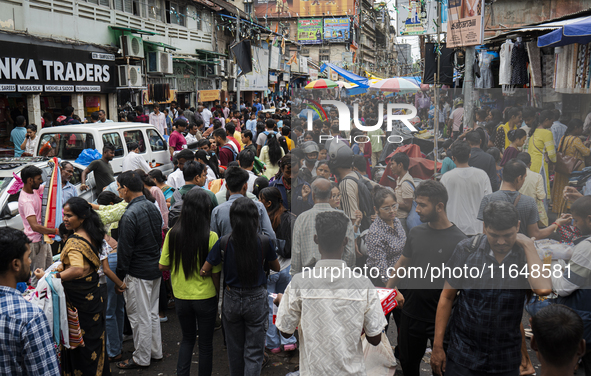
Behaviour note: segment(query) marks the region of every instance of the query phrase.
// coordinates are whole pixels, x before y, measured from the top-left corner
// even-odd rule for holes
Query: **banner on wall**
[[[299,43],[304,44],[322,44],[322,38],[323,24],[322,19],[318,18],[319,19],[302,19],[298,20],[297,29],[297,39]]]
[[[437,34],[437,0],[425,0],[421,1],[407,0],[398,0],[397,4],[397,36],[425,35]],[[448,0],[442,0],[441,11],[442,9],[442,34],[447,31],[447,16]],[[445,18],[443,15],[445,10]]]
[[[309,77],[310,81],[313,81],[318,80],[318,70],[316,69],[310,68],[309,71]]]
[[[216,100],[220,100],[220,90],[202,90],[198,91],[198,101],[201,102],[211,102]]]
[[[345,42],[349,40],[350,25],[349,22],[350,22],[348,17],[341,18],[324,18],[324,40],[330,42]]]
[[[449,5],[448,22],[449,26],[447,36],[447,47],[452,48],[458,47],[479,45],[483,43],[484,31],[484,25],[483,18],[485,6],[484,0],[449,0]]]
[[[356,11],[358,4],[355,0],[254,0],[255,16],[259,18],[274,18],[297,17],[343,16],[348,15],[353,15],[357,13]]]

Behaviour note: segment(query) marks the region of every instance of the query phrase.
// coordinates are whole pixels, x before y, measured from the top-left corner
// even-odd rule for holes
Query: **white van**
[[[158,168],[167,176],[173,169],[167,142],[154,126],[144,123],[110,122],[105,123],[82,124],[50,127],[41,129],[37,136],[39,140],[35,155],[51,157],[56,156],[64,160],[75,161],[84,149],[96,149],[102,154],[103,145],[109,143],[115,146],[115,157],[110,163],[116,175],[122,172],[122,165],[124,157],[128,154],[127,144],[131,142],[138,142],[140,153],[152,168]]]

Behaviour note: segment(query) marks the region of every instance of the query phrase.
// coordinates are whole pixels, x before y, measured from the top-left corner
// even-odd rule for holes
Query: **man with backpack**
[[[275,120],[271,119],[267,119],[265,122],[265,131],[261,132],[257,137],[256,143],[257,145],[257,156],[260,157],[260,153],[263,146],[266,145],[267,141],[267,136],[271,133],[276,133],[274,130],[276,125]]]
[[[233,147],[228,144],[227,140],[226,129],[222,128],[218,128],[213,132],[213,136],[215,140],[218,147],[218,157],[221,166],[227,167],[229,163],[236,160],[237,154]]]
[[[183,202],[183,198],[186,193],[193,189],[203,189],[207,178],[206,166],[203,164],[193,160],[185,162],[182,170],[185,183],[181,188],[175,191],[171,199],[171,205],[169,211],[169,227],[171,228],[176,222],[180,214]],[[212,209],[216,207],[218,204],[217,198],[213,192],[206,190],[212,202]]]
[[[67,106],[63,111],[63,115],[66,117],[58,123],[61,125],[65,125],[80,124],[79,120],[74,119],[72,115],[73,115],[74,109],[72,106]]]
[[[354,171],[352,167],[353,157],[353,153],[351,149],[343,143],[335,143],[329,148],[329,167],[331,171],[337,178],[339,182],[339,188],[341,195],[341,204],[344,212],[354,223],[356,219],[356,213],[359,209],[363,215],[359,231],[367,230],[371,224],[371,217],[374,213],[370,190],[366,186],[360,174]]]
[[[407,154],[403,153],[397,153],[392,156],[389,163],[392,174],[397,176],[395,192],[398,205],[397,217],[400,221],[408,237],[409,228],[407,224],[407,219],[413,206],[414,192],[415,188],[414,181],[408,170],[409,168],[410,160]]]

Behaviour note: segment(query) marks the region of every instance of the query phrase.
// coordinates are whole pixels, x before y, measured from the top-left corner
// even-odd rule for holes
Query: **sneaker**
[[[167,316],[163,317],[160,317],[159,319],[161,323],[167,322],[168,320]]]
[[[279,347],[272,349],[267,349],[273,354],[277,354],[281,352],[281,348]]]
[[[287,344],[289,345],[284,345],[284,351],[292,351],[296,350],[297,346],[296,344]]]

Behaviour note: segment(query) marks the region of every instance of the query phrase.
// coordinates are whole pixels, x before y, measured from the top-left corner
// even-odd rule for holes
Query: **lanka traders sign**
[[[71,48],[60,48],[0,41],[0,92],[13,92],[30,93],[53,92],[60,93],[89,92],[104,93],[116,91],[115,62],[115,56],[111,54],[78,50]]]
[[[297,33],[297,39],[300,44],[322,44],[323,23],[323,19],[317,18],[319,19],[302,19],[298,20]]]

